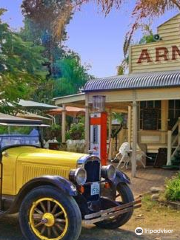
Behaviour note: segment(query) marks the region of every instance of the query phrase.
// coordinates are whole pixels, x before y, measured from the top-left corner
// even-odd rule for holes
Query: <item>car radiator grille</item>
[[[100,162],[95,160],[94,161],[90,161],[85,164],[85,169],[87,172],[87,182],[96,182],[100,180]]]
[[[67,178],[68,178],[70,170],[70,168],[68,167],[50,166],[45,166],[38,164],[23,164],[22,167],[23,176],[22,179],[22,185],[29,181],[30,180],[36,177],[39,177],[45,175],[49,175],[53,176],[56,175],[61,176]]]
[[[91,184],[89,184],[87,183],[98,182],[100,181],[100,162],[98,160],[94,160],[92,161],[88,161],[85,165],[85,169],[87,173],[87,181],[86,183],[84,195],[87,200],[90,201],[95,201],[99,199],[99,194],[97,195],[91,196]]]

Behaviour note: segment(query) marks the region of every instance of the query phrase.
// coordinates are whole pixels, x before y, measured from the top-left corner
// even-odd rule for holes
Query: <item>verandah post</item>
[[[138,126],[137,117],[137,103],[134,99],[133,104],[133,137],[132,141],[133,139],[132,144],[132,160],[131,158],[132,164],[132,171],[131,173],[132,177],[136,177],[136,157],[137,141],[137,124]]]

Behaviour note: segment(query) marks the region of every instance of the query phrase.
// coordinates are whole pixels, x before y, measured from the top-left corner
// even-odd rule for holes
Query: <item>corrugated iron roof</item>
[[[27,108],[42,109],[40,110],[45,109],[53,109],[58,107],[54,105],[44,104],[46,103],[41,103],[29,100],[25,100],[21,99],[18,104],[19,105],[23,107]]]
[[[180,71],[176,72],[165,72],[138,74],[126,75],[118,76],[103,78],[94,79],[89,81],[85,84],[84,89],[85,92],[98,91],[116,90],[131,89],[137,89],[156,88],[173,87],[180,86]]]
[[[11,124],[11,123],[15,124],[19,125],[17,124],[22,124],[27,125],[31,124],[34,125],[32,124],[38,125],[42,124],[42,121],[38,120],[25,119],[23,118],[14,116],[1,113],[0,114],[0,124],[4,123],[7,124]]]

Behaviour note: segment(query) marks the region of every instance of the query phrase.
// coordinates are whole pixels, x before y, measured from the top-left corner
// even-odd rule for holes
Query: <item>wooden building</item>
[[[129,75],[111,77],[95,79],[88,81],[84,87],[84,93],[55,99],[55,105],[72,105],[80,107],[86,106],[86,142],[88,147],[89,139],[89,114],[93,96],[98,95],[106,96],[106,109],[109,115],[110,120],[112,111],[121,112],[127,112],[128,117],[127,122],[128,130],[125,134],[127,139],[131,144],[133,151],[133,159],[135,159],[137,144],[141,145],[144,144],[147,148],[147,153],[158,153],[160,148],[167,149],[167,157],[166,164],[170,165],[173,157],[179,149],[180,143],[180,13],[178,15],[158,27],[156,38],[158,41],[147,44],[135,45],[131,46],[130,52]],[[132,165],[132,175],[136,176],[136,162],[134,161]],[[111,123],[108,128],[111,130]]]

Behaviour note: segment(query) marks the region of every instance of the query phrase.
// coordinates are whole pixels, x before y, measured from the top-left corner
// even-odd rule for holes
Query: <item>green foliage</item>
[[[29,134],[33,129],[33,127],[23,126],[8,126],[10,127],[4,126],[0,126],[0,134],[24,134],[29,135]]]
[[[44,47],[43,56],[48,60],[43,64],[47,67],[49,74],[47,74],[47,79],[56,77],[60,77],[60,69],[56,67],[56,62],[62,58],[65,53],[61,43],[62,41],[66,40],[66,26],[69,22],[72,16],[72,10],[71,1],[59,0],[50,0],[46,1],[32,0],[31,1],[27,0],[23,0],[22,6],[22,10],[25,17],[24,23],[25,27],[21,30],[21,34],[23,38],[27,41],[33,41],[34,43]]]
[[[0,126],[0,134],[7,134],[8,132],[8,130],[6,126]]]
[[[85,126],[83,122],[78,122],[80,123],[75,123],[71,124],[70,130],[68,131],[67,136],[69,139],[76,140],[80,140],[85,138]]]
[[[29,97],[36,87],[38,83],[40,83],[42,76],[43,71],[42,66],[44,59],[41,55],[42,47],[37,46],[30,42],[24,42],[18,33],[12,32],[9,27],[8,24],[4,23],[0,19],[0,88],[2,93],[1,98],[9,101],[13,101],[19,98],[23,98],[25,99]],[[1,9],[0,13],[3,14],[4,10]]]
[[[120,113],[112,112],[112,115],[113,119],[118,120],[119,123],[123,123],[124,121],[124,114]]]
[[[54,63],[58,60],[62,58],[62,57],[65,53],[63,47],[60,47],[60,40],[58,40],[54,39],[53,34],[49,28],[48,30],[48,25],[46,25],[42,28],[39,24],[35,22],[31,19],[27,17],[25,17],[24,23],[24,27],[21,29],[20,34],[24,41],[30,41],[39,46],[43,46],[44,48],[43,53],[42,51],[42,56],[46,58],[46,62],[44,62],[44,66],[46,66],[49,72],[49,75],[52,76],[57,74],[57,69],[55,69]]]
[[[117,74],[120,75],[124,75],[129,66],[129,50],[130,46],[132,43],[133,42],[131,38],[127,38],[129,37],[126,35],[125,40],[123,45],[124,57],[124,58],[121,63],[119,67],[118,65],[118,69]],[[142,24],[138,26],[139,28],[141,27],[143,32],[143,36],[138,43],[139,44],[145,44],[155,42],[154,37],[153,31],[151,30],[150,25],[151,24]]]
[[[78,55],[73,52],[65,50],[65,49],[61,43],[66,37],[65,27],[70,21],[72,14],[71,1],[59,0],[38,1],[34,0],[29,1],[24,0],[22,7],[25,18],[24,22],[24,26],[19,33],[13,31],[9,28],[8,24],[4,23],[0,20],[0,88],[1,112],[10,113],[11,110],[7,102],[13,103],[18,101],[18,99],[28,99],[30,98],[36,101],[49,103],[53,97],[77,93],[79,90],[85,83],[89,77],[87,73],[87,67],[82,66]],[[0,17],[4,13],[5,9],[0,9]]]
[[[89,77],[87,73],[88,68],[81,65],[80,59],[78,55],[71,51],[65,49],[61,42],[66,39],[66,27],[70,20],[72,16],[72,10],[71,1],[57,0],[40,1],[36,0],[23,0],[22,9],[25,17],[24,24],[24,28],[20,30],[22,38],[26,41],[32,41],[33,43],[44,47],[44,51],[41,55],[47,59],[43,65],[47,68],[48,72],[45,79],[34,93],[34,99],[37,101],[50,102],[53,97],[62,96],[77,93],[81,87],[82,88]]]
[[[142,201],[143,207],[144,205],[147,211],[152,211],[156,206],[157,208],[158,204],[156,201],[152,201],[151,199],[151,195],[147,194],[145,194],[142,199]]]
[[[175,201],[180,201],[180,172],[178,175],[173,178],[167,181],[166,183],[165,196],[168,200]]]
[[[43,132],[44,139],[47,141],[47,140],[51,140],[55,138],[60,142],[61,140],[61,126],[56,124],[52,124],[49,128],[45,128]]]
[[[61,69],[61,78],[58,78],[54,80],[54,88],[53,95],[54,97],[68,95],[73,94],[78,92],[80,88],[82,88],[86,82],[89,78],[89,76],[87,72],[88,69],[81,65],[80,60],[77,54],[71,53],[69,53],[66,57],[56,63],[57,68]]]
[[[146,44],[150,43],[155,42],[154,35],[152,34],[148,35],[144,35],[139,42],[139,44]]]
[[[118,69],[117,74],[120,75],[124,75],[124,69],[122,65],[122,63],[119,67],[118,65]]]

